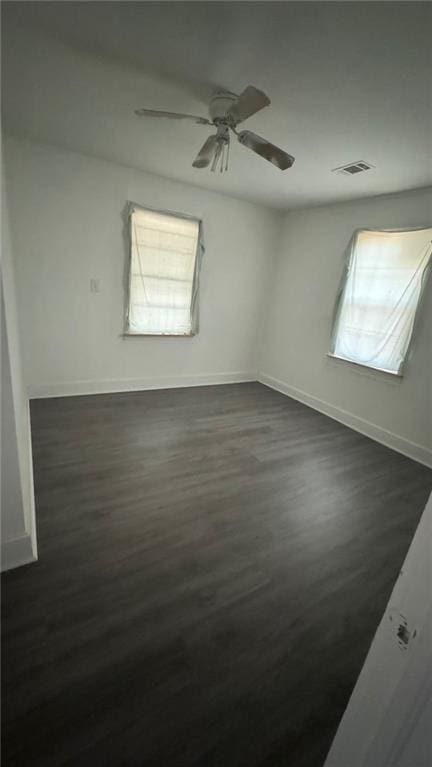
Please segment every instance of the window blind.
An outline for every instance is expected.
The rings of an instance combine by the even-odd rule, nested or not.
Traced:
[[[131,206],[130,213],[131,253],[129,283],[128,332],[134,334],[165,335],[191,335],[197,332],[197,314],[199,257],[201,248],[200,235],[200,222],[193,219]]]
[[[333,356],[395,374],[401,373],[413,330],[415,317],[431,256],[432,227],[415,230],[393,231],[375,231],[363,230],[356,233],[349,250],[346,273],[338,303],[332,339],[331,352]]]

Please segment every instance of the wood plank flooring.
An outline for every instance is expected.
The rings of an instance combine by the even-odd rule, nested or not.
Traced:
[[[4,704],[3,711],[3,763],[9,767],[315,767],[321,767],[387,601],[432,486],[432,471],[261,385],[249,384],[39,400],[31,406],[40,562],[11,572],[3,577]]]

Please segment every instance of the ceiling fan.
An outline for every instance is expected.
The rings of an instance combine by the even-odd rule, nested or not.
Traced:
[[[134,112],[140,116],[161,117],[180,120],[189,120],[201,125],[210,125],[216,127],[216,132],[208,137],[201,148],[192,164],[196,168],[207,168],[211,163],[211,170],[223,172],[228,170],[230,139],[230,130],[234,133],[241,144],[256,153],[282,170],[290,168],[294,162],[294,158],[283,150],[256,134],[247,130],[237,131],[237,125],[270,104],[270,100],[264,93],[253,86],[249,85],[239,96],[228,91],[217,91],[209,103],[209,111],[210,119],[193,115],[146,109],[139,109]]]

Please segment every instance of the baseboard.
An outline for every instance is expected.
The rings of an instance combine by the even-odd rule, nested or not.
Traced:
[[[406,439],[371,422],[361,418],[350,412],[336,406],[264,373],[260,372],[257,377],[259,382],[288,396],[324,414],[362,434],[420,463],[432,468],[432,450]]]
[[[37,541],[36,518],[34,481],[33,462],[32,434],[31,427],[30,400],[28,398],[27,403],[27,411],[26,415],[27,427],[28,443],[27,447],[28,451],[28,474],[29,496],[29,504],[28,511],[26,515],[26,529],[28,529],[31,541],[33,555],[33,559],[37,560],[38,556]]]
[[[36,561],[37,558],[33,551],[32,539],[30,534],[23,534],[25,535],[9,540],[3,540],[1,546],[1,572],[6,571]]]
[[[248,382],[257,380],[256,371],[252,372],[236,372],[201,374],[184,375],[127,379],[116,379],[73,381],[72,382],[34,385],[29,386],[28,391],[30,399],[109,393],[137,391],[159,389],[201,386]]]

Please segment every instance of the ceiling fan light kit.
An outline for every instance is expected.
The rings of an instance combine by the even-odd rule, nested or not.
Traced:
[[[217,91],[209,103],[209,113],[210,119],[193,115],[146,109],[139,109],[134,113],[139,116],[161,117],[171,119],[192,121],[201,125],[210,125],[216,127],[216,132],[208,137],[201,148],[192,164],[196,168],[201,169],[210,166],[211,171],[221,173],[228,170],[231,132],[236,135],[239,143],[257,154],[280,169],[285,170],[291,167],[295,158],[255,133],[247,130],[237,131],[237,125],[270,104],[270,99],[261,91],[250,85],[238,96],[228,91]]]

